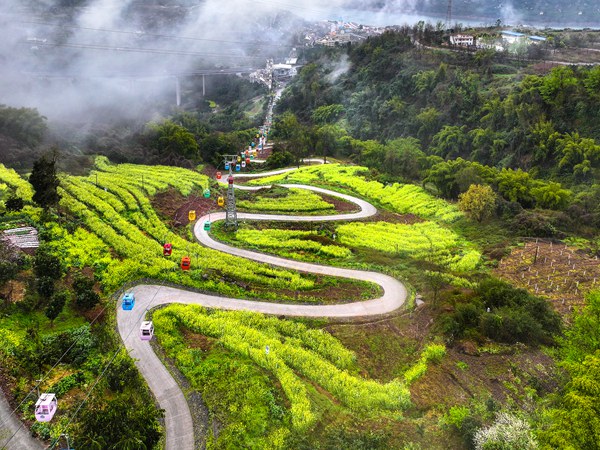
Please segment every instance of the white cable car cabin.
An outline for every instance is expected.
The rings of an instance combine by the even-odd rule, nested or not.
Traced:
[[[53,417],[57,410],[57,401],[55,393],[42,393],[36,402],[35,407],[35,417],[38,422],[49,422]]]
[[[152,321],[143,321],[140,327],[140,338],[143,340],[149,340],[153,337],[154,329]]]

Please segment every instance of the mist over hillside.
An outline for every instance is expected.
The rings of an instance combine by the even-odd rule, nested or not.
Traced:
[[[0,0],[1,13],[0,18],[0,103],[16,106],[36,107],[50,119],[80,120],[84,116],[130,117],[142,113],[150,116],[158,103],[174,104],[175,76],[204,69],[264,67],[267,57],[289,52],[286,38],[287,32],[299,19],[283,14],[276,8],[259,8],[247,1],[228,2],[225,9],[220,2],[209,0],[201,3],[181,2],[143,2],[127,0],[56,0],[23,2],[15,0]]]
[[[89,0],[0,0],[0,88],[0,103],[18,107],[34,107],[51,120],[81,121],[90,118],[115,119],[143,116],[150,117],[175,103],[175,76],[203,69],[263,67],[267,58],[287,54],[293,33],[305,20],[344,19],[388,25],[414,22],[421,19],[433,22],[446,19],[448,4],[447,0],[337,0],[326,3],[310,0],[299,3],[230,1],[225,4],[217,0],[190,1]],[[520,2],[462,0],[452,2],[452,22],[491,24],[498,20],[508,24],[583,26],[600,25],[600,5],[591,0],[575,0],[566,4],[555,0],[527,0]]]

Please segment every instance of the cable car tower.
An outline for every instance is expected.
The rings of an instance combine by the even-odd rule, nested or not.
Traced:
[[[225,169],[229,169],[227,195],[225,208],[226,208],[225,228],[237,230],[238,227],[234,188],[233,181],[233,169],[237,164],[239,168],[239,155],[223,155]]]

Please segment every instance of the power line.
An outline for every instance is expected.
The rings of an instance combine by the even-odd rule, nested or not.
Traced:
[[[247,56],[236,54],[204,53],[181,50],[160,49],[150,48],[126,47],[117,47],[106,45],[65,43],[36,42],[35,45],[39,47],[61,47],[83,49],[104,50],[131,53],[140,53],[185,56],[211,57],[225,57],[241,59],[257,59],[264,60],[264,57],[254,56]],[[19,44],[31,45],[31,42],[23,41]]]
[[[143,31],[118,30],[112,29],[96,28],[73,25],[68,25],[37,21],[20,21],[17,23],[30,24],[34,24],[54,27],[76,29],[123,34],[129,35],[133,35],[137,37],[150,37],[180,40],[200,41],[211,42],[226,43],[239,45],[258,44],[276,47],[282,47],[287,48],[292,46],[290,45],[277,44],[267,41],[242,41],[219,39],[203,38],[187,36],[172,35],[164,34],[150,33]]]
[[[23,404],[32,393],[37,391],[37,390],[41,384],[58,365],[69,352],[83,337],[81,334],[71,345],[60,357],[57,361],[46,373],[41,379],[37,380],[38,382],[29,392],[19,404],[14,408],[9,416],[14,414]],[[103,314],[107,307],[107,304],[94,318],[90,324],[90,328],[98,318]],[[8,419],[6,419],[0,424],[0,428],[5,424]]]
[[[144,317],[146,312],[150,309],[155,300],[158,293],[165,284],[164,280],[155,292],[149,304],[141,313],[138,317],[138,320],[135,322],[136,326],[131,328],[128,334],[122,340],[114,354],[110,360],[105,366],[103,370],[87,392],[85,397],[80,403],[74,413],[70,416],[68,421],[62,430],[66,431],[76,417],[83,406],[87,401],[93,390],[103,377],[118,355],[122,348],[125,348],[125,342],[137,327],[137,323]],[[52,450],[58,442],[61,436],[58,436],[48,449]]]

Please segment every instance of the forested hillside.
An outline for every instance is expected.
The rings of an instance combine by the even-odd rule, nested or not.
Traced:
[[[446,198],[456,199],[473,184],[489,183],[501,197],[500,213],[515,216],[524,208],[560,211],[568,211],[568,217],[546,212],[546,220],[564,231],[574,229],[586,233],[600,224],[598,202],[600,191],[596,182],[600,173],[600,129],[597,125],[600,114],[596,105],[600,94],[600,68],[558,66],[551,69],[538,68],[503,59],[492,50],[483,50],[470,54],[419,49],[415,46],[409,28],[396,32],[388,32],[357,47],[317,52],[284,94],[278,108],[282,115],[275,127],[276,135],[290,142],[296,152],[315,150],[319,153],[348,158],[376,169],[390,179],[402,179],[420,182]],[[552,231],[535,230],[532,234],[555,235]]]

